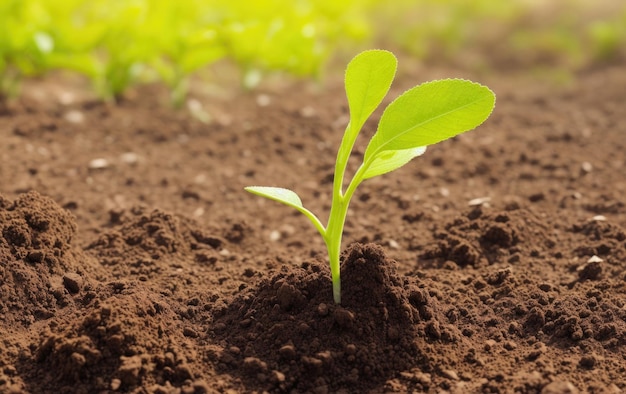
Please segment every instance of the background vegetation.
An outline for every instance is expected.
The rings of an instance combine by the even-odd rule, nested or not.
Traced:
[[[218,62],[229,62],[239,67],[243,87],[254,87],[267,72],[281,71],[298,76],[319,77],[328,61],[333,58],[348,59],[361,49],[376,46],[400,50],[425,61],[442,61],[489,69],[533,67],[537,65],[573,70],[623,58],[626,52],[626,2],[607,0],[556,0],[549,2],[526,0],[497,1],[493,0],[395,0],[392,6],[381,0],[265,0],[261,2],[245,0],[0,0],[0,89],[5,96],[16,96],[22,79],[44,75],[52,70],[66,70],[86,76],[100,97],[111,100],[133,85],[148,81],[161,81],[169,86],[174,103],[181,103],[185,97],[190,76]]]

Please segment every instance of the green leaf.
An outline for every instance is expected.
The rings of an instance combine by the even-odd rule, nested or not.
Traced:
[[[313,224],[321,235],[324,237],[326,236],[326,229],[314,214],[304,207],[299,196],[294,192],[288,189],[276,187],[254,186],[249,186],[244,188],[247,191],[253,194],[267,198],[284,204],[294,208],[306,216]]]
[[[378,125],[378,129],[366,149],[364,162],[372,161],[381,152],[389,150],[402,150],[431,145],[452,137],[477,127],[489,117],[495,105],[495,96],[491,90],[484,86],[473,82],[459,79],[448,79],[429,82],[417,86],[405,92],[390,104],[385,110]]]
[[[349,106],[351,129],[357,133],[362,127],[365,122],[382,101],[389,89],[394,78],[397,66],[397,59],[391,52],[383,50],[369,50],[361,53],[351,60],[346,69],[345,78],[345,88]]]
[[[391,52],[380,50],[370,50],[361,53],[351,60],[346,69],[345,78],[345,87],[350,113],[350,121],[342,139],[338,152],[336,161],[334,191],[340,193],[346,166],[355,141],[363,125],[372,113],[379,105],[387,93],[394,78],[397,66],[397,60]]]
[[[406,164],[414,158],[421,155],[425,152],[426,147],[418,147],[404,150],[384,151],[378,154],[369,165],[362,177],[363,180],[367,179],[393,171],[401,167]]]
[[[272,200],[277,201],[300,210],[299,209],[303,208],[303,205],[299,196],[294,192],[288,189],[276,187],[254,186],[250,186],[243,188],[247,191],[253,194],[267,198]]]

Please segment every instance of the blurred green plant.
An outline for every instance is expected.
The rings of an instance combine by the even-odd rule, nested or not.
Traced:
[[[182,105],[187,94],[190,76],[219,60],[228,60],[241,68],[242,86],[253,88],[269,72],[282,71],[298,76],[320,77],[328,60],[342,51],[352,53],[359,46],[378,46],[398,48],[420,59],[434,59],[471,65],[503,64],[524,67],[531,63],[566,68],[579,68],[600,61],[612,60],[626,55],[626,3],[609,0],[556,0],[548,2],[477,0],[396,0],[392,6],[381,0],[270,0],[259,2],[248,0],[187,0],[178,2],[158,0],[0,0],[0,91],[6,96],[16,96],[22,79],[44,74],[55,69],[71,70],[86,76],[102,98],[113,100],[133,85],[149,81],[161,81],[169,87],[174,105]]]
[[[3,95],[11,97],[16,96],[21,80],[25,77],[40,75],[46,71],[47,67],[46,60],[54,48],[53,40],[42,28],[47,22],[47,15],[39,4],[24,2],[17,0],[5,0],[0,3],[0,25],[3,31],[0,35],[0,88]]]
[[[592,49],[595,58],[602,61],[609,61],[615,59],[619,54],[620,49],[623,49],[626,41],[626,6],[617,18],[610,20],[601,20],[595,21],[587,27],[587,32]]]
[[[490,0],[478,0],[470,2],[462,0],[397,0],[394,7],[385,7],[382,2],[377,7],[378,23],[376,39],[399,46],[405,51],[421,59],[460,63],[467,67],[473,65],[498,67],[505,66],[525,69],[537,67],[555,67],[571,71],[599,62],[613,59],[626,55],[626,2],[617,2],[610,0],[597,0],[593,2],[582,0],[555,0],[548,2],[530,2],[526,0],[513,0],[506,2]],[[384,26],[395,26],[386,30]]]
[[[318,76],[337,41],[357,40],[367,36],[367,24],[363,13],[357,8],[366,3],[362,0],[336,2],[332,0],[305,1],[269,0],[263,3],[244,0],[187,0],[183,2],[156,0],[62,0],[1,0],[0,5],[0,23],[9,34],[0,35],[0,74],[2,91],[14,95],[22,78],[42,74],[53,69],[68,69],[88,76],[100,96],[111,101],[132,85],[148,80],[160,80],[169,86],[174,104],[181,105],[186,96],[189,78],[194,72],[221,59],[231,59],[243,69],[245,86],[254,86],[264,71],[283,70],[298,76]]]

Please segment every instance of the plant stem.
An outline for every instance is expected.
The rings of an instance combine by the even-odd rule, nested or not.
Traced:
[[[342,196],[334,196],[331,211],[324,238],[327,247],[329,258],[333,288],[333,297],[336,304],[341,304],[341,299],[340,264],[340,259],[342,235],[345,222],[345,218],[347,213],[348,203]]]
[[[355,138],[347,138],[347,136],[356,134],[349,132],[352,125],[349,123],[342,139],[338,152],[334,173],[331,209],[327,226],[323,235],[327,248],[329,259],[333,289],[333,296],[335,304],[341,304],[340,259],[341,245],[343,230],[349,202],[349,198],[344,198],[343,191],[343,185],[345,173],[350,153],[355,142]]]
[[[362,165],[357,171],[350,183],[344,196],[339,189],[339,193],[333,193],[333,199],[329,219],[324,236],[329,256],[333,289],[333,297],[336,304],[341,304],[340,258],[342,237],[350,201],[357,187],[362,182],[362,176],[367,167]]]

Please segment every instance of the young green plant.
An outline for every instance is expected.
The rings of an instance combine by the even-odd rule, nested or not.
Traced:
[[[369,50],[358,55],[348,64],[345,75],[345,86],[349,107],[350,119],[338,151],[335,167],[330,214],[326,226],[310,211],[304,207],[299,196],[289,189],[274,187],[252,186],[244,188],[249,192],[290,206],[302,213],[311,221],[323,238],[327,247],[330,263],[334,301],[341,304],[340,257],[342,235],[349,203],[356,189],[364,180],[396,170],[424,152],[427,146],[447,139],[474,128],[486,120],[493,110],[495,103],[495,94],[486,87],[470,81],[458,79],[437,80],[419,85],[403,93],[386,107],[380,119],[377,130],[366,148],[362,163],[344,190],[344,180],[347,164],[356,139],[362,127],[386,95],[395,76],[397,61],[393,53],[383,50]]]

